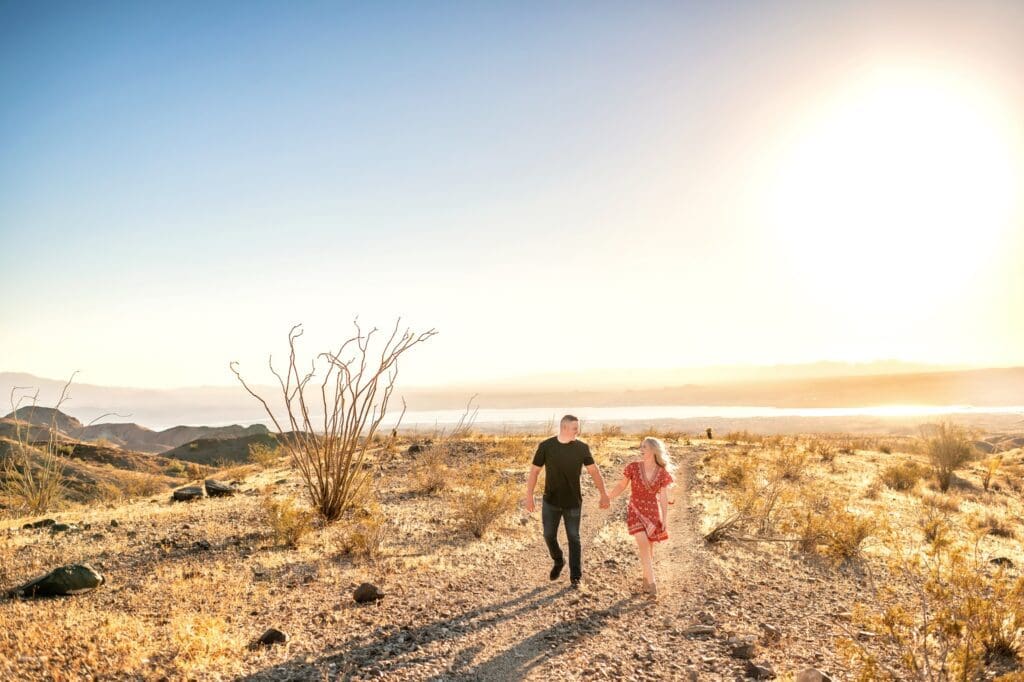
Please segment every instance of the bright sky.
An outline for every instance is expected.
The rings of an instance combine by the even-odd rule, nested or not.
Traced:
[[[431,384],[575,369],[877,359],[1004,366],[1024,363],[1024,3],[871,3],[507,3],[342,6],[338,3],[162,3],[1,3],[0,14],[0,369],[62,378],[79,369],[78,382],[159,387],[233,383],[229,360],[260,381],[268,352],[284,357],[290,324],[304,322],[306,351],[323,350],[346,337],[352,317],[389,327],[399,314],[415,329],[438,328],[440,335],[412,353],[402,371],[404,384]]]

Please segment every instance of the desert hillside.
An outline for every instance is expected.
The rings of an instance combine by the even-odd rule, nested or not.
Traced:
[[[63,563],[87,563],[103,575],[104,584],[82,595],[44,599],[11,598],[0,603],[0,675],[10,679],[462,679],[827,679],[910,679],[907,649],[920,627],[940,628],[941,622],[914,622],[931,552],[958,547],[960,572],[932,576],[948,588],[947,605],[960,606],[968,594],[1006,594],[1019,580],[1024,455],[1017,434],[991,434],[985,439],[1000,462],[978,456],[954,475],[947,493],[938,490],[919,438],[862,439],[845,435],[765,437],[742,432],[711,440],[684,433],[662,433],[677,464],[669,522],[670,540],[655,551],[660,593],[655,601],[642,593],[635,547],[624,526],[624,499],[601,511],[587,476],[582,526],[584,581],[580,590],[569,589],[567,575],[551,583],[538,514],[525,514],[516,506],[537,437],[477,435],[455,442],[397,441],[374,451],[376,492],[336,524],[322,525],[305,513],[301,480],[284,459],[267,458],[220,474],[237,483],[235,495],[175,503],[166,492],[124,503],[77,505],[51,515],[72,531],[24,527],[42,517],[8,516],[0,523],[0,581],[7,590]],[[1019,670],[1018,628],[1024,621],[1018,602],[982,600],[972,601],[974,638],[947,634],[948,646],[964,653],[980,680]],[[636,454],[638,439],[611,428],[587,437],[610,486]],[[287,641],[262,646],[256,642],[272,627]],[[1009,631],[981,627],[994,615],[1013,624]],[[365,582],[361,592],[372,600],[361,604],[352,595]],[[931,644],[917,651],[935,657]]]

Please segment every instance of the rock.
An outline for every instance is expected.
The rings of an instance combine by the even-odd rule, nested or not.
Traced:
[[[175,490],[172,495],[172,501],[190,501],[202,498],[203,496],[203,489],[198,486],[188,486]]]
[[[105,582],[104,577],[87,564],[72,564],[57,568],[49,573],[38,577],[8,592],[8,596],[23,597],[66,596],[80,594],[94,589]]]
[[[762,640],[766,642],[777,642],[783,637],[780,629],[768,623],[761,623],[760,627],[762,631]]]
[[[373,584],[364,582],[357,587],[353,593],[353,599],[358,603],[366,603],[375,601],[381,599],[386,595]]]
[[[237,492],[236,488],[226,483],[213,479],[207,479],[204,484],[206,492],[209,497],[221,497],[232,496]]]
[[[683,630],[683,634],[688,637],[709,636],[714,635],[716,631],[716,627],[712,625],[695,624],[688,627]]]
[[[55,520],[51,518],[46,518],[33,522],[26,523],[21,527],[24,529],[36,529],[54,525],[55,524]]]
[[[747,660],[746,671],[747,676],[756,679],[771,679],[776,677],[776,674],[770,665],[766,663],[762,664],[756,664],[752,661]]]
[[[415,443],[410,445],[406,452],[409,454],[417,454],[426,450],[426,446],[421,444]]]
[[[754,658],[756,651],[756,645],[752,638],[742,638],[732,637],[727,640],[726,644],[730,651],[730,655],[735,658],[748,660]]]
[[[856,638],[860,640],[868,640],[872,639],[876,637],[876,633],[866,630],[860,630],[856,632]]]
[[[208,551],[211,549],[211,545],[209,541],[202,539],[194,542],[192,548],[196,551]]]
[[[119,522],[115,519],[111,519],[109,523],[109,527],[115,528],[119,526]]]
[[[997,566],[1002,566],[1008,568],[1012,568],[1014,565],[1012,560],[1007,557],[1000,556],[990,559],[990,563]]]
[[[256,641],[256,646],[271,646],[280,643],[286,643],[289,638],[287,634],[275,628],[268,628]]]
[[[833,682],[832,678],[827,674],[814,668],[808,668],[796,674],[795,682]]]
[[[55,523],[50,526],[50,532],[53,533],[75,531],[79,528],[73,524],[59,523]]]

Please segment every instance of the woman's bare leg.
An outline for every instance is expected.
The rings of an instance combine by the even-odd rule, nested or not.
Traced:
[[[645,583],[651,585],[654,581],[654,577],[653,566],[650,543],[643,532],[633,534],[638,546],[638,552]]]

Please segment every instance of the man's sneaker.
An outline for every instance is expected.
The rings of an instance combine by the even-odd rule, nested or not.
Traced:
[[[553,566],[549,575],[550,580],[554,581],[558,578],[565,564],[564,560],[561,562],[556,562]]]

